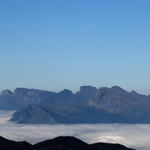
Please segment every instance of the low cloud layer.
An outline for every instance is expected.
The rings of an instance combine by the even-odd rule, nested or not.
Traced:
[[[94,124],[68,125],[32,125],[18,124],[7,121],[10,119],[13,112],[8,112],[0,111],[0,136],[3,136],[9,139],[20,141],[25,140],[31,143],[35,143],[44,140],[53,138],[59,136],[64,136],[68,135],[70,136],[74,136],[83,140],[86,142],[90,143],[99,142],[105,142],[118,143],[123,144],[130,147],[136,148],[139,150],[149,150],[150,148],[149,141],[150,143],[150,125],[142,125],[138,124],[134,125],[124,124]]]

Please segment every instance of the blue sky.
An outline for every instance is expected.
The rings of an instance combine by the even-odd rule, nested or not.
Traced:
[[[26,87],[31,88],[46,89],[55,91],[59,91],[65,88],[68,88],[74,91],[78,90],[80,85],[92,85],[97,87],[118,85],[128,90],[135,90],[141,93],[150,93],[150,16],[150,1],[148,0],[64,0],[0,0],[0,90],[8,88],[12,90],[17,87]]]

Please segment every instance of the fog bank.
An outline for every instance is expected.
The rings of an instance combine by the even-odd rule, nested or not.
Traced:
[[[68,135],[70,136],[74,136],[83,140],[86,142],[90,143],[99,142],[107,142],[124,144],[125,145],[133,148],[137,148],[139,150],[149,150],[150,148],[149,141],[150,143],[150,125],[143,125],[137,124],[133,125],[125,124],[93,124],[65,125],[35,125],[19,124],[13,123],[8,121],[13,113],[14,112],[8,112],[0,111],[0,136],[3,136],[9,139],[15,140],[18,141],[25,140],[31,143],[35,143],[44,140],[53,138],[59,136],[64,136]]]

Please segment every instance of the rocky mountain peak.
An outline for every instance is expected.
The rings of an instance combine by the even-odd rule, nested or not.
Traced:
[[[2,96],[12,96],[13,94],[10,90],[6,89],[7,90],[3,90],[1,93]]]
[[[65,89],[60,92],[59,93],[59,94],[64,95],[72,95],[73,94],[71,90]]]
[[[14,90],[14,94],[17,95],[23,94],[23,95],[29,91],[31,89],[25,88],[17,88]]]
[[[128,92],[122,88],[118,86],[113,86],[111,89],[110,87],[111,91],[112,91],[116,93],[121,93],[119,94],[126,93]]]
[[[94,92],[98,89],[96,87],[88,86],[80,86],[80,91],[78,92],[83,93],[90,92]]]

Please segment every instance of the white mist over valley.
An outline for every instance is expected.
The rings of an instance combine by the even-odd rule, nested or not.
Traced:
[[[146,150],[150,149],[149,140],[150,142],[150,125],[144,124],[145,125],[137,124],[88,124],[66,125],[37,125],[19,124],[13,123],[9,121],[8,121],[11,117],[13,113],[13,111],[8,112],[4,111],[0,111],[0,136],[7,138],[12,140],[21,141],[25,140],[31,143],[35,143],[44,140],[53,138],[59,136],[74,136],[81,139],[86,142],[90,143],[99,142],[103,142],[118,143],[123,144],[130,147],[135,148],[138,150]]]

